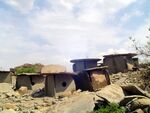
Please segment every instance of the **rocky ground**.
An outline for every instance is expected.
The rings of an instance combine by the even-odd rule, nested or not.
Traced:
[[[1,83],[0,85],[1,89],[2,89],[4,90],[0,90],[0,111],[2,111],[7,109],[11,109],[17,111],[14,113],[40,113],[45,112],[43,111],[47,109],[46,108],[50,106],[54,103],[55,103],[55,99],[53,98],[46,97],[40,98],[33,98],[30,93],[31,92],[26,92],[26,94],[23,94],[23,92],[15,91],[11,90],[7,90],[12,88],[13,87],[9,84],[5,83]],[[2,87],[5,86],[5,88]]]
[[[148,91],[150,94],[150,68],[142,68],[138,71],[130,72],[132,71],[130,71],[126,73],[119,73],[110,75],[111,83],[122,85],[135,85],[146,91]]]
[[[103,105],[107,103],[121,103],[121,105],[129,107],[129,109],[134,111],[135,110],[140,110],[144,112],[139,112],[142,113],[149,113],[150,107],[150,95],[146,93],[139,90],[134,90],[135,94],[126,96],[124,92],[127,87],[122,88],[118,85],[113,84],[107,86],[99,91],[95,92],[87,92],[89,91],[82,92],[78,90],[69,95],[62,97],[56,98],[44,97],[32,98],[30,92],[26,92],[25,88],[21,88],[25,90],[15,91],[4,91],[6,90],[1,91],[0,96],[0,113],[85,113],[93,111],[93,110],[97,104],[99,105]],[[137,88],[133,86],[129,88],[132,93],[133,89],[137,89]],[[2,83],[1,86],[4,85],[6,86],[6,83]],[[12,86],[7,84],[7,88],[8,87]],[[142,110],[147,110],[146,112]],[[131,104],[129,104],[130,101]]]
[[[95,106],[94,103],[93,99],[96,95],[91,92],[82,92],[82,94],[80,90],[74,92],[70,95],[69,95],[62,97],[57,98],[45,97],[46,96],[42,97],[33,98],[30,91],[27,92],[23,90],[23,92],[19,91],[14,91],[10,88],[12,88],[12,85],[5,83],[1,83],[0,86],[3,90],[0,90],[0,113],[60,113],[62,112],[58,112],[63,109],[65,111],[62,113],[66,113],[66,111],[72,110],[77,111],[76,108],[79,110],[83,109],[84,110],[93,110],[94,106]],[[83,104],[84,106],[79,106],[79,104]],[[5,88],[3,88],[1,87],[5,86]],[[68,107],[68,106],[72,106],[73,107]],[[86,108],[84,109],[82,108],[84,107]],[[83,113],[86,112],[84,111],[83,111]],[[80,108],[77,107],[82,107]],[[74,108],[76,109],[72,109],[73,108]],[[78,112],[75,113],[78,113],[79,111]]]
[[[118,84],[116,85],[112,85],[108,86],[101,90],[96,92],[87,92],[89,91],[82,92],[79,90],[72,92],[71,95],[64,96],[57,98],[45,97],[39,97],[35,98],[31,96],[31,93],[33,93],[33,91],[29,91],[25,88],[24,87],[18,91],[14,91],[12,88],[14,87],[10,84],[4,83],[0,83],[0,113],[85,113],[88,111],[92,111],[94,108],[96,104],[102,104],[100,103],[110,102],[121,103],[126,106],[127,106],[128,102],[133,99],[136,100],[132,102],[132,104],[141,103],[142,103],[142,107],[143,107],[143,104],[147,106],[148,104],[150,107],[150,96],[145,93],[139,91],[135,91],[134,93],[137,92],[138,96],[132,95],[126,95],[123,90],[127,88],[119,87],[122,86],[126,85],[128,86],[132,85],[136,85],[145,90],[149,92],[150,92],[150,88],[149,86],[150,82],[149,69],[142,69],[139,71],[125,73],[121,73],[110,75],[110,77],[111,83]],[[134,110],[139,109],[143,111],[141,113],[147,113],[149,112],[144,112],[143,110],[144,109],[139,107],[135,107],[131,109]],[[128,89],[136,89],[135,87],[131,87]],[[140,106],[141,104],[139,105],[133,105],[136,106]]]

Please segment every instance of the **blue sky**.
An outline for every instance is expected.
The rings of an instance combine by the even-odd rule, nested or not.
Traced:
[[[70,0],[0,0],[0,60],[1,68],[5,69],[26,63],[32,63],[55,64],[61,64],[71,68],[70,59],[78,58],[93,57],[100,57],[105,54],[134,52],[134,51],[129,40],[130,35],[134,37],[142,43],[143,43],[147,40],[142,36],[146,36],[148,33],[150,14],[149,0],[140,0],[142,1],[134,0]]]

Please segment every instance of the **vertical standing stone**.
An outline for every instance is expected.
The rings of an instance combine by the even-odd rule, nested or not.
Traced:
[[[52,75],[50,75],[46,77],[45,86],[45,91],[47,96],[55,96],[56,93],[55,86],[54,76]]]

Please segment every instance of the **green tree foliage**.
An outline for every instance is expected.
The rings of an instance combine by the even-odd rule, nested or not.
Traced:
[[[106,106],[100,106],[99,109],[92,112],[90,113],[125,113],[125,109],[124,108],[119,106],[118,104],[112,103]]]
[[[16,74],[19,75],[17,74],[28,73],[35,73],[35,68],[33,67],[20,67],[16,69]]]
[[[27,63],[22,65],[21,65],[14,68],[16,74],[19,75],[17,74],[28,73],[40,73],[42,68],[44,65],[40,64],[41,63],[31,64]]]

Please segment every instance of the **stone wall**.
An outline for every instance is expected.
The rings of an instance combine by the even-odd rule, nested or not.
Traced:
[[[127,72],[128,71],[127,62],[129,62],[127,58],[123,56],[114,56],[116,57],[112,57],[104,58],[104,65],[108,66],[108,69],[111,75],[113,73],[123,72]]]
[[[32,88],[32,86],[31,81],[29,76],[24,76],[18,75],[16,81],[16,88],[18,89],[22,86],[26,86],[27,88],[31,90]]]
[[[0,72],[0,83],[4,83],[2,82],[8,83],[12,83],[12,77],[11,79],[12,74],[9,72]]]
[[[75,84],[73,79],[71,75],[63,74],[50,74],[52,75],[48,75],[46,78],[45,87],[46,94],[49,96],[58,96],[59,94],[75,90]]]

